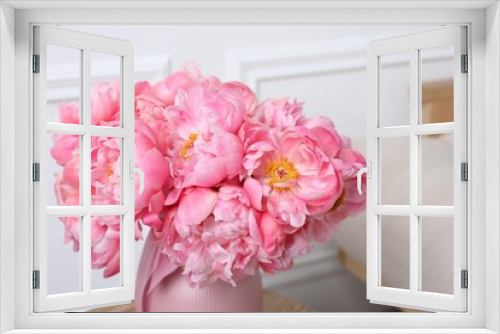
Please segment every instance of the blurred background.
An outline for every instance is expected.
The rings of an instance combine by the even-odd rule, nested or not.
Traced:
[[[244,82],[256,91],[259,101],[269,98],[289,97],[303,102],[306,116],[323,115],[332,118],[340,134],[351,137],[355,148],[365,153],[366,111],[366,48],[369,41],[435,28],[422,26],[415,27],[291,26],[67,26],[63,28],[129,40],[135,45],[135,81],[149,80],[153,84],[190,61],[196,62],[205,74],[219,76],[223,81],[236,80]],[[367,300],[364,279],[366,263],[366,216],[362,214],[345,222],[342,229],[331,242],[317,246],[311,253],[298,259],[294,268],[286,272],[263,276],[264,288],[290,298],[313,311],[324,312],[371,312],[400,311],[390,307],[371,304]],[[424,117],[429,123],[453,121],[453,48],[441,47],[422,51],[422,94]],[[382,126],[409,125],[409,52],[382,57],[381,102],[383,106]],[[54,46],[48,49],[47,79],[48,121],[57,121],[57,107],[61,102],[79,99],[79,55],[73,50]],[[424,279],[431,292],[451,292],[451,272],[448,263],[452,257],[453,241],[446,242],[453,233],[453,221],[440,220],[439,231],[425,230],[425,242],[433,246],[423,255]],[[383,285],[407,288],[409,272],[409,225],[389,218],[384,222],[382,237],[387,238],[382,251]],[[49,224],[49,294],[69,292],[79,283],[78,254],[73,252],[70,244],[64,244],[64,226],[55,220]],[[382,203],[404,204],[409,192],[408,175],[409,169],[408,138],[393,138],[381,144],[384,172],[395,177],[382,179]],[[453,156],[453,137],[444,135],[429,139],[423,159],[430,188],[432,183],[451,184],[451,188],[441,187],[445,193],[429,194],[429,203],[436,205],[450,205],[446,199],[454,192],[449,178]],[[92,53],[92,83],[112,81],[119,73],[119,60],[104,54]],[[48,152],[49,164],[48,205],[55,205],[56,201],[53,190],[54,176],[60,169]],[[119,278],[103,279],[101,270],[93,270],[92,289],[117,286]],[[138,266],[143,246],[143,241],[136,243],[136,262]],[[436,274],[434,267],[441,268]],[[435,243],[435,238],[443,242]]]

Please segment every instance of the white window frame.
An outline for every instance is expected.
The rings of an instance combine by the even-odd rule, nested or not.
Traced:
[[[374,303],[432,311],[451,311],[464,312],[467,308],[467,290],[461,287],[461,270],[467,270],[467,195],[468,183],[461,181],[461,163],[467,163],[467,132],[466,127],[467,105],[467,74],[461,71],[461,56],[467,54],[466,26],[451,26],[371,41],[367,49],[367,83],[368,87],[367,116],[367,162],[371,168],[370,175],[367,180],[367,298]],[[453,56],[454,122],[422,125],[421,88],[422,59],[420,51],[429,48],[441,46],[450,44],[453,48]],[[451,217],[453,221],[453,273],[452,294],[445,294],[422,291],[422,229],[421,220],[423,216],[436,217]],[[453,137],[453,206],[436,206],[422,205],[422,135],[450,133]],[[382,57],[401,52],[409,52],[409,98],[410,102],[409,115],[409,124],[404,126],[382,126],[381,79],[384,75],[381,61]],[[382,224],[383,218],[391,215],[409,217],[409,289],[391,288],[382,285],[382,246],[384,242],[391,242],[382,240]],[[409,172],[408,185],[410,194],[408,205],[390,205],[381,202],[381,140],[392,137],[409,139]],[[408,220],[400,219],[399,223],[406,224]]]
[[[134,232],[135,212],[134,171],[135,106],[134,95],[134,45],[128,41],[54,27],[36,26],[34,30],[34,53],[39,55],[39,72],[33,76],[34,92],[33,98],[34,106],[33,120],[34,126],[34,141],[33,145],[34,161],[40,164],[40,174],[39,181],[33,184],[34,212],[33,216],[34,228],[34,270],[39,270],[39,288],[34,290],[34,311],[40,312],[77,309],[130,302],[135,297],[135,239]],[[47,250],[47,217],[79,216],[80,233],[80,291],[76,292],[52,295],[48,295]],[[80,124],[71,124],[47,122],[47,45],[55,45],[72,48],[80,53],[80,92],[79,96]],[[47,135],[53,133],[79,135],[80,140],[79,183],[80,202],[78,206],[47,206],[47,179],[46,175],[47,157]],[[116,56],[120,66],[120,125],[115,127],[91,126],[91,52],[99,52]],[[92,290],[91,245],[91,217],[95,216],[120,215],[120,263],[119,286],[100,290]],[[91,205],[91,136],[112,137],[120,139],[120,205]]]
[[[500,12],[496,1],[479,2],[471,1],[396,2],[374,1],[367,2],[259,1],[242,3],[209,1],[199,2],[126,2],[128,6],[141,7],[145,10],[128,9],[102,10],[103,6],[121,6],[112,1],[68,2],[32,1],[22,2],[8,1],[0,4],[0,68],[2,72],[0,79],[0,163],[0,215],[0,294],[0,331],[8,333],[76,333],[83,328],[88,333],[108,333],[115,332],[138,333],[180,332],[179,328],[191,329],[192,334],[209,328],[215,333],[233,333],[238,328],[253,328],[253,332],[382,333],[492,333],[500,331],[500,247],[499,210],[500,192],[500,137],[499,133],[500,81]],[[365,313],[307,314],[126,314],[33,314],[32,293],[30,286],[32,262],[28,261],[32,243],[32,204],[29,199],[32,189],[31,176],[32,90],[31,62],[32,28],[34,24],[102,24],[140,25],[145,24],[212,24],[351,25],[424,25],[461,24],[468,25],[470,68],[468,100],[469,164],[469,216],[468,265],[469,271],[468,312],[427,314],[398,313],[370,314]],[[23,6],[31,10],[14,10],[11,6]],[[11,145],[13,132],[9,127],[15,128],[15,146]],[[10,198],[15,192],[15,204]],[[143,328],[137,329],[142,320]],[[147,6],[164,7],[151,9]]]

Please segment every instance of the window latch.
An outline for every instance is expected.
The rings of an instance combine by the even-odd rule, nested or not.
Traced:
[[[357,174],[357,186],[359,194],[362,194],[362,188],[361,190],[362,180],[362,174],[365,173],[367,174],[367,178],[371,178],[371,162],[368,161],[367,163],[367,167],[363,168],[360,169]]]
[[[144,189],[144,183],[145,177],[144,173],[141,169],[134,166],[134,161],[130,161],[132,162],[129,162],[129,177],[132,179],[134,179],[134,173],[138,173],[140,177],[140,190],[139,194],[142,194]]]

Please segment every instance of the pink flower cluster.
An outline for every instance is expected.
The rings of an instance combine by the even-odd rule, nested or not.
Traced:
[[[184,68],[152,86],[147,82],[136,83],[136,165],[145,172],[144,193],[138,194],[139,184],[136,180],[136,238],[141,238],[141,224],[151,227],[151,237],[160,245],[162,256],[175,266],[182,268],[189,284],[202,287],[219,279],[235,285],[237,281],[261,269],[268,273],[292,268],[294,258],[311,251],[313,240],[326,242],[344,219],[365,210],[365,196],[357,193],[356,172],[365,166],[365,158],[351,147],[349,139],[340,136],[331,121],[324,117],[304,117],[301,103],[284,99],[267,100],[259,103],[251,89],[239,82],[221,82],[218,78],[203,76],[195,64]],[[119,200],[119,143],[113,138],[97,138],[92,143],[92,204],[117,204]],[[61,205],[78,204],[78,136],[54,135],[53,157],[65,169],[57,176],[56,193]],[[105,277],[119,272],[118,216],[92,219],[92,263],[95,268],[105,268]],[[116,126],[119,118],[118,84],[94,86],[92,97],[92,122],[96,125]],[[61,122],[78,123],[78,106],[63,103],[60,107]],[[73,221],[65,219],[66,239],[74,241],[74,249],[78,250],[78,229]]]

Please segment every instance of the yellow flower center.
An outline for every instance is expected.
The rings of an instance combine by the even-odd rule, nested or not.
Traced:
[[[190,134],[188,139],[183,147],[180,152],[180,156],[184,159],[188,159],[191,157],[187,156],[187,155],[190,149],[192,149],[194,146],[195,141],[198,139],[198,133],[193,133],[191,134]]]
[[[274,189],[278,191],[284,191],[289,189],[289,187],[276,185],[274,184],[278,183],[282,183],[291,181],[296,179],[300,175],[293,164],[286,159],[283,158],[278,161],[272,161],[268,163],[265,169],[266,174],[269,178],[268,184]]]
[[[114,174],[113,169],[111,166],[108,170],[107,174],[108,178],[112,176]]]
[[[343,190],[340,196],[336,201],[332,207],[329,211],[330,212],[332,212],[336,210],[341,207],[344,203],[346,198],[345,191],[346,190]]]

